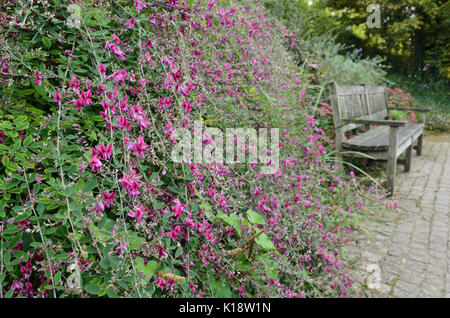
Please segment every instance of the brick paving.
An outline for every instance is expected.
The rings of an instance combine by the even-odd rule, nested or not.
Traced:
[[[348,250],[350,257],[355,260],[353,278],[365,297],[443,297],[450,298],[450,142],[450,134],[439,136],[426,136],[421,157],[417,157],[414,150],[411,172],[404,173],[402,165],[397,166],[396,187],[395,197],[383,203],[395,201],[399,203],[400,209],[391,210],[384,207],[373,209],[365,216],[360,228]]]

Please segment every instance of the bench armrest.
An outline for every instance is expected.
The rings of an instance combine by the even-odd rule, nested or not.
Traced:
[[[354,119],[342,119],[342,122],[346,124],[351,123],[367,125],[385,125],[393,127],[401,127],[406,126],[406,122],[397,120],[374,120]]]
[[[431,110],[428,108],[422,108],[406,107],[387,107],[388,110],[408,111],[415,111],[424,112],[428,112]]]

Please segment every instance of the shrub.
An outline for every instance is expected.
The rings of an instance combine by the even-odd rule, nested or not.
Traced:
[[[35,2],[25,10],[20,10],[21,2],[2,1],[1,45],[2,69],[0,128],[2,133],[0,146],[1,168],[0,232],[3,260],[0,277],[2,297],[167,297],[182,296],[205,297],[241,297],[348,296],[353,290],[339,249],[345,244],[352,217],[361,207],[362,202],[352,189],[355,183],[334,166],[326,149],[324,132],[302,107],[308,87],[282,43],[284,29],[274,24],[259,6],[219,1],[182,2],[176,1],[78,1],[79,8],[67,13],[66,1]],[[169,152],[179,140],[174,132],[181,127],[192,130],[195,118],[210,127],[278,127],[282,132],[279,143],[281,163],[275,174],[261,174],[260,165],[173,163]],[[210,136],[202,135],[203,146],[215,141]],[[76,28],[77,12],[81,13],[80,27]],[[70,19],[75,27],[65,24]]]
[[[295,33],[294,41],[298,44],[289,49],[294,52],[298,62],[306,67],[309,72],[319,83],[334,81],[341,85],[376,84],[383,82],[386,74],[382,57],[363,58],[361,48],[357,49],[348,47],[336,41],[339,33],[345,32],[330,16],[330,12],[319,3],[311,6],[302,0],[296,1],[282,2],[275,0],[264,0],[264,4],[275,17],[284,22],[286,26]]]

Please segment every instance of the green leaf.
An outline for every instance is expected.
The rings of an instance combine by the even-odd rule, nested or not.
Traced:
[[[19,170],[19,165],[18,167],[17,163],[13,162],[9,162],[8,165],[8,167],[7,168],[13,171],[15,171]]]
[[[156,269],[158,265],[159,264],[155,261],[148,261],[146,265],[141,257],[137,257],[135,260],[136,264],[136,270],[143,273],[143,274],[147,276],[148,279],[152,278]]]
[[[5,191],[6,190],[10,189],[14,187],[18,184],[19,184],[20,181],[16,180],[15,180],[8,182],[4,187]]]
[[[51,40],[47,37],[42,37],[42,42],[46,48],[50,48],[51,46]]]
[[[215,297],[220,298],[231,298],[232,296],[232,294],[230,286],[228,282],[224,281],[219,281],[213,280],[212,285],[213,293]]]
[[[6,167],[8,167],[8,165],[10,161],[8,156],[3,156],[2,159],[2,164]]]
[[[61,272],[59,272],[55,274],[54,279],[54,284],[57,285],[58,285],[61,280]]]
[[[6,121],[1,121],[0,124],[0,129],[3,130],[10,130],[14,129],[14,126],[10,123],[12,122]]]
[[[85,286],[84,284],[84,288],[86,291],[87,292],[92,295],[97,295],[101,292],[100,291],[99,287],[93,285],[89,283],[88,282]]]
[[[219,215],[219,217],[223,219],[223,220],[234,228],[239,235],[240,236],[241,236],[242,228],[242,224],[240,219],[238,215],[234,213],[233,213],[227,216],[226,214]]]
[[[113,290],[109,289],[106,291],[109,298],[118,298],[118,296]]]
[[[12,234],[16,233],[20,231],[20,228],[14,225],[9,225],[4,232],[6,234]]]
[[[102,268],[106,270],[107,268],[108,270],[109,264],[109,260],[107,258],[103,258],[105,259],[102,259],[99,263]]]
[[[18,244],[19,244],[20,241],[22,237],[22,235],[20,234],[16,236],[11,239],[8,244],[8,249],[12,249],[13,248]]]
[[[275,249],[275,248],[272,241],[270,239],[265,233],[260,234],[255,240],[255,242],[263,248],[269,250]]]
[[[253,223],[261,225],[265,225],[265,221],[264,217],[257,213],[251,210],[248,210],[247,212],[248,220]]]
[[[39,183],[35,183],[33,186],[33,192],[34,194],[38,194],[38,193],[40,189],[40,185]]]
[[[3,150],[10,151],[10,149],[7,145],[1,144],[0,145],[0,150]]]
[[[98,182],[98,180],[97,179],[93,179],[91,180],[83,186],[82,191],[85,192],[90,192],[97,186]]]
[[[14,123],[16,126],[20,124],[28,121],[28,120],[27,116],[22,115],[14,119]]]
[[[275,260],[267,253],[263,253],[261,254],[256,256],[255,258],[264,264],[265,272],[268,277],[274,279],[279,279],[278,275],[279,271],[278,266]]]
[[[68,254],[64,253],[59,253],[61,254],[58,254],[54,257],[61,260],[68,260],[70,256]]]
[[[31,144],[33,140],[32,136],[27,136],[24,140],[23,145],[26,146],[30,145]]]
[[[14,290],[12,289],[11,288],[5,296],[5,298],[11,298],[13,295]]]

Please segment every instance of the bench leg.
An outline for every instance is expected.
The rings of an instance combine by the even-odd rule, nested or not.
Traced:
[[[397,157],[397,153],[398,131],[398,127],[390,127],[389,136],[389,145],[388,156],[387,179],[387,183],[388,197],[392,197],[394,193],[394,184],[396,171]]]
[[[392,161],[391,157],[388,161],[387,166],[388,164],[387,171],[387,183],[388,197],[392,197],[394,193],[395,176],[396,172],[396,167],[397,161],[395,157]]]
[[[411,167],[412,155],[413,145],[411,144],[412,145],[408,147],[406,151],[405,162],[404,166],[404,170],[405,172],[409,172]]]
[[[421,156],[422,152],[423,137],[424,135],[422,134],[418,139],[416,151],[417,156]]]

